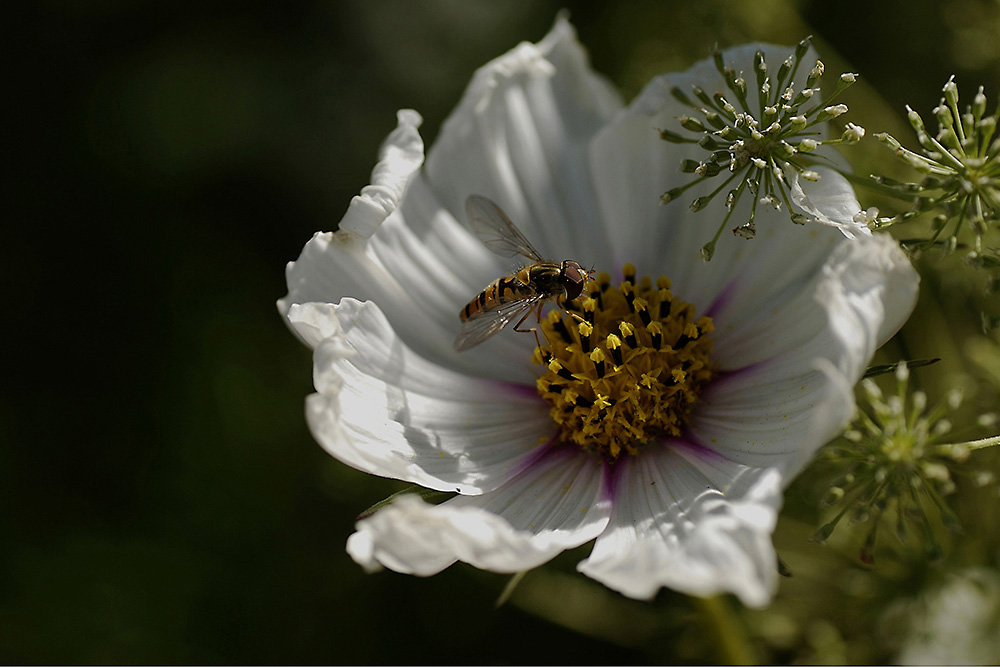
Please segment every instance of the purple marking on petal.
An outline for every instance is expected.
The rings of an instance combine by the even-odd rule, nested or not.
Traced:
[[[735,296],[738,290],[738,279],[733,279],[723,288],[706,310],[704,314],[714,319],[718,317],[719,313],[726,308]]]
[[[538,392],[537,388],[533,385],[515,382],[500,380],[489,380],[490,384],[496,386],[498,391],[521,398],[533,397],[540,401],[544,400]]]
[[[605,457],[602,463],[604,471],[604,493],[606,498],[613,503],[615,493],[614,493],[618,478],[620,474],[617,470],[622,466],[613,464]]]
[[[522,463],[511,477],[511,479],[521,475],[526,471],[537,465],[543,460],[553,455],[566,448],[557,446],[558,433],[556,432],[543,444],[537,447],[533,455]]]
[[[711,379],[709,383],[704,387],[707,392],[712,386],[724,385],[726,382],[735,380],[740,378],[744,375],[763,368],[767,366],[770,360],[766,359],[744,367],[719,372],[717,376]]]
[[[604,458],[604,464],[606,472],[605,481],[606,479],[605,492],[609,500],[613,503],[615,499],[616,491],[620,484],[620,480],[625,473],[626,469],[632,465],[631,455],[624,455],[614,461]],[[641,457],[641,448],[639,454]]]
[[[719,461],[730,461],[729,458],[705,445],[691,432],[687,431],[681,439],[673,439],[665,442],[668,447],[678,450],[685,450],[693,455],[706,460]]]

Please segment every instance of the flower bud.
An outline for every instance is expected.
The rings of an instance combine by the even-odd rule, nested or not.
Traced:
[[[660,129],[658,130],[660,137],[660,139],[672,143],[681,143],[685,141],[685,138],[680,135],[664,129]]]
[[[952,75],[943,87],[943,91],[948,104],[957,107],[958,99],[958,91],[957,84],[954,83],[954,75]]]
[[[681,161],[680,168],[681,173],[694,173],[698,167],[700,163],[698,161],[690,159],[685,159]]]
[[[693,212],[697,212],[703,209],[710,201],[711,197],[707,196],[703,196],[695,199],[690,205],[690,210]]]
[[[865,135],[865,129],[852,123],[848,123],[846,128],[841,138],[842,142],[846,144],[854,144],[859,142]]]
[[[848,107],[844,104],[835,105],[826,107],[823,111],[824,113],[829,115],[830,119],[841,115],[848,111]]]
[[[683,128],[693,132],[702,132],[706,131],[706,128],[700,121],[689,116],[684,115],[678,118],[679,123]]]
[[[980,86],[977,93],[974,97],[972,107],[973,115],[977,118],[981,118],[986,110],[987,99],[983,92],[984,90],[983,86]]]

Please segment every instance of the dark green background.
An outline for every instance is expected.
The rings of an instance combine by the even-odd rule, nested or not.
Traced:
[[[651,605],[630,602],[585,583],[591,616],[545,609],[530,592],[568,585],[526,578],[524,596],[495,612],[492,605],[506,578],[459,566],[431,579],[365,574],[343,552],[355,515],[399,486],[357,473],[331,459],[311,440],[303,420],[303,398],[311,391],[310,355],[284,327],[273,302],[285,293],[283,269],[315,230],[335,228],[352,195],[367,183],[380,141],[394,126],[397,107],[419,109],[428,146],[475,69],[523,40],[538,41],[566,6],[595,65],[631,98],[654,73],[685,67],[720,47],[754,39],[790,44],[812,33],[830,69],[859,71],[863,81],[849,119],[874,130],[900,131],[904,103],[928,114],[952,72],[968,96],[982,82],[994,106],[1000,69],[1000,6],[986,0],[902,2],[497,2],[477,1],[245,3],[46,0],[7,19],[4,248],[4,390],[0,405],[0,527],[0,661],[35,663],[516,663],[713,662],[719,659],[698,609],[683,597],[666,591]],[[932,278],[908,342],[914,357],[955,351],[936,381],[967,370],[963,341],[978,334],[975,288]],[[755,637],[761,660],[824,659],[801,618],[791,641]],[[806,543],[795,523],[778,537],[848,570],[851,559]],[[868,642],[864,620],[844,617],[833,622],[843,636]],[[810,522],[812,496],[791,494],[788,515]],[[815,592],[805,619],[821,617],[835,595]],[[569,554],[550,568],[554,575],[569,571],[582,554]],[[869,653],[846,653],[853,659],[887,659],[887,649],[874,644]]]

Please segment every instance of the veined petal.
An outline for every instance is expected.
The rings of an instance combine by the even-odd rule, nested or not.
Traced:
[[[816,167],[812,169],[820,175],[819,179],[815,181],[805,180],[796,170],[789,168],[785,171],[790,184],[792,201],[805,213],[818,223],[835,227],[851,240],[859,236],[870,236],[871,232],[867,225],[854,219],[862,209],[849,182],[839,173],[827,167]]]
[[[426,576],[438,572],[458,560],[492,571],[515,572],[529,569],[547,561],[565,549],[576,547],[596,537],[606,527],[610,511],[603,466],[598,458],[587,455],[575,449],[561,448],[552,451],[502,488],[480,496],[460,496],[436,506],[424,503],[414,496],[404,496],[385,509],[358,523],[356,533],[349,539],[348,550],[354,560],[369,570],[381,565],[396,571]]]
[[[459,560],[459,554],[477,562],[480,557],[501,554],[537,566],[550,558],[532,548],[528,533],[515,531],[501,518],[477,508],[453,508],[449,510],[427,504],[412,494],[398,499],[389,506],[357,524],[357,531],[348,538],[347,553],[370,573],[384,567],[401,573],[429,576],[437,573]]]
[[[786,482],[808,462],[817,449],[837,435],[851,417],[854,406],[852,387],[842,372],[831,364],[816,360],[811,368],[804,370],[789,369],[787,374],[771,379],[765,371],[735,373],[716,382],[703,393],[689,427],[688,439],[737,463],[761,468],[772,467],[781,471]]]
[[[749,312],[738,297],[728,301],[719,316],[720,326],[715,335],[722,368],[730,370],[706,389],[693,415],[690,430],[698,442],[737,461],[755,466],[778,466],[787,471],[797,471],[817,448],[834,436],[851,417],[854,402],[850,388],[860,378],[876,347],[900,327],[915,305],[918,277],[893,240],[880,236],[840,242],[810,280],[775,295],[755,312]]]
[[[317,233],[306,245],[297,261],[288,265],[289,294],[277,304],[286,317],[294,304],[335,302],[344,297],[366,298],[380,304],[393,327],[409,347],[435,363],[471,374],[529,383],[533,381],[527,362],[530,337],[506,337],[491,348],[491,354],[457,355],[452,345],[460,327],[459,311],[491,280],[503,274],[484,273],[493,277],[473,282],[460,275],[482,266],[487,250],[436,203],[420,176],[416,176],[401,206],[384,220],[373,238],[364,238],[348,231]],[[315,347],[320,339],[303,337],[305,343]],[[302,338],[304,329],[301,323],[293,328]],[[455,261],[443,261],[441,257],[452,257]]]
[[[380,158],[372,174],[372,184],[363,188],[361,194],[354,197],[336,233],[320,232],[305,246],[298,260],[287,265],[286,273],[289,292],[277,305],[284,316],[294,304],[314,302],[335,302],[344,296],[375,297],[406,310],[406,317],[412,323],[425,327],[432,324],[426,315],[409,297],[407,284],[398,280],[393,271],[368,244],[375,233],[384,230],[384,222],[395,214],[410,180],[423,163],[423,142],[417,130],[423,119],[413,110],[402,110],[397,114],[398,126],[384,141],[379,153]],[[390,232],[399,228],[389,224]]]
[[[306,416],[315,439],[336,458],[368,473],[410,481],[433,489],[474,494],[500,486],[539,456],[554,432],[548,409],[533,389],[467,377],[437,366],[414,353],[397,337],[379,308],[372,303],[345,299],[339,305],[303,304],[293,306],[289,316],[294,325],[329,333],[315,349],[314,382],[318,391],[307,398]]]
[[[502,517],[516,529],[527,531],[537,536],[537,541],[559,546],[560,550],[576,547],[594,538],[604,529],[610,514],[610,500],[607,495],[606,467],[599,456],[581,450],[574,446],[560,446],[549,450],[522,473],[500,488],[478,496],[457,496],[444,504],[456,507],[480,507]]]
[[[431,188],[449,211],[463,217],[466,196],[481,193],[497,202],[546,258],[557,260],[571,258],[587,265],[603,262],[608,230],[597,215],[586,155],[591,138],[622,106],[618,93],[589,67],[585,53],[567,19],[559,17],[549,34],[538,44],[523,43],[477,71],[455,111],[447,119],[427,161],[426,170]],[[502,260],[493,261],[494,268],[504,268]]]
[[[416,112],[404,110],[398,113],[399,126],[384,142],[373,175],[373,184],[364,188],[361,195],[354,198],[337,232],[319,232],[307,243],[298,259],[286,267],[288,294],[278,302],[279,311],[286,316],[293,304],[335,302],[346,296],[371,299],[381,304],[408,345],[424,356],[451,367],[500,378],[530,381],[530,374],[497,353],[479,360],[455,355],[451,346],[459,327],[458,311],[489,281],[501,274],[484,273],[471,283],[467,275],[480,270],[488,251],[437,202],[417,170],[423,162],[423,144],[418,132],[421,119]],[[303,340],[314,347],[319,342],[314,339]]]
[[[905,255],[891,238],[879,236],[849,242],[815,243],[826,250],[826,256],[811,267],[802,266],[790,256],[786,265],[796,280],[790,283],[774,269],[765,270],[762,265],[775,265],[778,258],[766,257],[750,266],[746,274],[736,276],[712,309],[719,366],[726,371],[743,369],[777,357],[799,356],[828,358],[853,376],[867,363],[875,349],[902,326],[915,304],[919,279]],[[850,353],[851,364],[839,363],[838,356]]]
[[[479,193],[496,199],[543,254],[556,261],[573,258],[589,266],[602,258],[598,252],[606,246],[605,231],[596,215],[584,159],[589,138],[622,106],[616,92],[588,67],[585,54],[568,22],[562,17],[539,45],[525,43],[477,71],[458,107],[446,121],[421,173],[413,172],[423,159],[416,112],[400,112],[400,126],[385,142],[373,178],[376,182],[356,198],[336,234],[317,234],[288,269],[289,294],[278,305],[285,314],[292,303],[333,302],[346,295],[380,302],[394,327],[413,350],[441,365],[479,375],[515,381],[531,381],[527,361],[533,341],[530,337],[502,336],[490,341],[483,356],[456,355],[451,347],[459,328],[458,312],[493,280],[510,272],[510,260],[491,253],[465,226],[465,198]]]
[[[581,572],[630,597],[649,600],[663,585],[690,594],[704,596],[732,591],[748,606],[757,607],[767,604],[776,586],[776,555],[770,541],[781,500],[781,479],[777,471],[747,468],[700,448],[682,443],[672,443],[620,461],[615,473],[612,516],[607,530],[598,538],[591,556],[577,566]]]

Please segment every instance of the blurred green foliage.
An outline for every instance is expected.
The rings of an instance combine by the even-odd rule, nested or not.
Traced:
[[[631,99],[655,73],[685,67],[720,47],[755,39],[790,44],[811,33],[831,71],[858,71],[865,85],[851,90],[852,121],[906,138],[904,103],[925,113],[937,102],[941,84],[953,73],[964,90],[981,83],[995,100],[1000,73],[1000,5],[990,0],[889,2],[794,0],[611,3],[506,1],[225,3],[45,0],[9,19],[8,130],[4,259],[7,286],[5,380],[0,406],[0,481],[5,509],[0,520],[0,661],[31,663],[712,663],[736,656],[748,661],[824,663],[892,661],[905,640],[912,606],[971,566],[996,575],[1000,556],[1000,518],[995,490],[961,482],[952,503],[966,525],[937,564],[886,538],[873,568],[860,566],[849,533],[824,548],[810,542],[826,480],[813,468],[790,488],[775,543],[794,574],[769,610],[745,612],[730,598],[702,604],[666,590],[651,604],[622,598],[572,572],[579,550],[524,578],[506,607],[492,609],[506,578],[457,566],[432,579],[364,574],[343,552],[356,514],[400,487],[350,470],[323,453],[304,428],[303,397],[310,392],[310,354],[285,330],[273,302],[285,292],[283,269],[316,229],[334,229],[351,196],[367,183],[380,140],[394,127],[396,108],[415,107],[425,116],[424,135],[429,144],[475,69],[523,40],[541,39],[561,7],[567,6],[593,61]],[[879,360],[940,356],[945,361],[914,374],[933,401],[957,383],[966,389],[965,422],[1000,405],[1000,347],[978,327],[982,288],[960,263],[924,262],[921,302],[909,326]],[[861,172],[885,161],[874,141],[850,155]],[[979,469],[1000,470],[997,452],[982,452],[972,460]],[[711,628],[732,630],[728,647]]]

